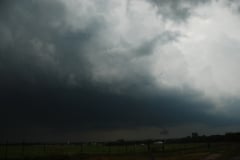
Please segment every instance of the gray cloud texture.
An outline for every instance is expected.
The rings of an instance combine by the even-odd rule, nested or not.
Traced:
[[[64,0],[18,1],[1,1],[0,28],[0,61],[1,115],[1,126],[6,132],[1,134],[7,137],[14,130],[21,130],[30,134],[30,130],[37,128],[43,132],[47,130],[60,130],[63,134],[69,132],[74,133],[101,130],[113,130],[149,127],[175,127],[188,124],[205,124],[211,126],[237,125],[239,121],[236,114],[239,99],[238,70],[239,32],[237,28],[240,24],[237,9],[223,1],[212,1],[200,0],[196,1],[184,0],[179,1],[169,0],[126,0],[122,1],[108,0]],[[224,23],[220,17],[225,17]],[[217,27],[221,24],[221,28]]]
[[[171,19],[178,22],[184,21],[188,19],[192,14],[192,10],[199,5],[203,4],[204,3],[209,3],[212,1],[206,0],[194,0],[196,1],[188,0],[178,0],[180,1],[172,0],[148,0],[155,6],[158,8],[158,13],[166,19]]]

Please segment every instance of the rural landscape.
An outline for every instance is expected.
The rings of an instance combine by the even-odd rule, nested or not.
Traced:
[[[239,151],[240,147],[240,133],[228,133],[224,135],[201,136],[193,135],[188,137],[176,139],[158,140],[127,141],[122,139],[120,140],[109,142],[103,142],[67,143],[33,143],[5,144],[1,144],[1,150],[0,155],[1,159],[18,160],[26,159],[29,160],[65,160],[113,160],[240,160],[240,155]]]
[[[0,160],[240,160],[240,0],[0,0]]]

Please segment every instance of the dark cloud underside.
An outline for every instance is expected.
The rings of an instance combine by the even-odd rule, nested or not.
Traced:
[[[96,1],[68,1],[46,0],[32,1],[24,0],[0,1],[0,91],[1,100],[0,105],[0,128],[5,131],[0,133],[4,137],[14,130],[28,132],[25,134],[32,134],[32,129],[43,129],[57,130],[63,133],[68,132],[85,132],[101,130],[111,130],[154,127],[159,128],[167,126],[174,127],[185,124],[200,123],[212,126],[218,126],[238,123],[238,119],[226,117],[224,113],[216,114],[212,112],[217,105],[202,92],[193,87],[184,79],[191,79],[186,76],[189,70],[185,55],[174,45],[187,36],[174,29],[164,27],[166,20],[178,25],[185,23],[190,19],[193,9],[210,1],[204,0],[193,1],[189,0],[144,0],[144,5],[153,7],[145,19],[139,18],[135,12],[141,15],[134,6],[129,6],[128,12],[122,9],[120,13],[114,9],[116,1],[106,1],[106,5],[101,5]],[[75,14],[73,6],[77,6],[81,8]],[[143,25],[149,20],[153,24]],[[237,102],[230,104],[235,107]],[[11,134],[12,138],[18,136]]]

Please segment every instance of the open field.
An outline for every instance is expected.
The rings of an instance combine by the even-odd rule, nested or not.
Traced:
[[[100,144],[84,144],[72,145],[74,144],[66,145],[61,144],[55,145],[39,145],[21,144],[16,145],[10,144],[6,145],[0,145],[0,159],[10,159],[8,160],[21,159],[44,159],[63,159],[61,160],[67,159],[72,160],[70,159],[97,160],[161,160],[210,160],[214,159],[225,160],[236,160],[240,159],[240,144],[236,143],[211,143],[210,145],[206,143],[183,143],[179,144],[164,144],[164,148],[162,144],[151,144],[149,149],[147,145],[118,145],[112,146]]]

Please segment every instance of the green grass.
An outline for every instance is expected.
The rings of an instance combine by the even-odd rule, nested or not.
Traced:
[[[51,159],[61,159],[58,157],[65,157],[70,159],[75,157],[80,157],[80,159],[99,159],[97,160],[106,159],[115,160],[120,159],[124,160],[131,159],[150,159],[152,155],[155,159],[170,160],[192,160],[196,159],[200,160],[209,155],[213,154],[217,154],[222,155],[217,158],[221,160],[228,159],[234,157],[240,156],[239,150],[240,148],[240,144],[234,143],[212,143],[209,149],[206,143],[190,143],[186,144],[165,144],[163,152],[162,145],[151,145],[152,152],[148,152],[147,146],[143,145],[115,146],[106,146],[98,144],[96,145],[93,144],[89,145],[86,144],[82,145],[19,145],[8,145],[6,149],[6,145],[0,145],[0,159],[32,159],[36,158],[43,159],[47,159],[48,156]]]

